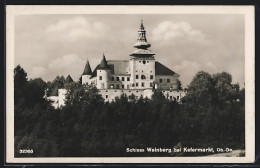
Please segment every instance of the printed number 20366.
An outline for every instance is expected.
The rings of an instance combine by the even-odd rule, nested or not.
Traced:
[[[19,153],[33,153],[33,149],[21,149],[20,148]]]

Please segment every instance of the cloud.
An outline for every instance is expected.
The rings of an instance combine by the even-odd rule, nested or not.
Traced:
[[[185,87],[188,85],[189,85],[193,78],[196,74],[198,72],[202,70],[207,72],[211,74],[216,73],[216,67],[213,63],[209,62],[206,63],[202,65],[196,62],[189,61],[187,60],[183,60],[181,63],[181,64],[175,66],[174,69],[179,75],[180,73],[180,81],[182,82],[182,86]]]
[[[206,35],[200,30],[194,29],[189,23],[185,22],[178,22],[164,21],[160,23],[159,24],[152,32],[153,38],[153,39],[157,41],[167,41],[171,40],[173,42],[182,42],[186,40],[191,41],[200,41],[202,42],[206,40],[207,39],[207,35]]]
[[[97,22],[91,23],[85,19],[86,18],[80,16],[76,16],[76,17],[65,19],[61,19],[59,20],[55,23],[48,25],[45,30],[47,34],[51,35],[52,39],[53,39],[57,38],[58,40],[61,38],[65,40],[71,40],[73,41],[81,39],[85,39],[86,37],[90,38],[94,38],[98,36],[102,35],[109,30],[108,26],[101,22]]]
[[[44,67],[40,66],[34,66],[28,74],[30,77],[31,78],[37,78],[41,76],[44,76],[46,72],[46,69]]]
[[[52,74],[57,74],[62,75],[66,77],[67,75],[71,75],[74,80],[78,80],[83,71],[84,67],[86,61],[81,59],[78,55],[74,54],[69,54],[71,55],[65,55],[61,57],[55,59],[49,63],[49,70],[54,73]],[[55,76],[52,77],[55,78]]]

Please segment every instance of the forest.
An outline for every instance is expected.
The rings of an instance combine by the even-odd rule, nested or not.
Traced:
[[[207,147],[220,148],[245,149],[245,90],[237,84],[232,84],[232,76],[226,72],[217,73],[212,75],[203,71],[198,72],[187,87],[187,92],[186,96],[182,98],[181,103],[167,100],[163,95],[160,90],[155,90],[152,99],[142,98],[136,100],[134,95],[130,98],[123,95],[110,103],[104,101],[97,88],[91,85],[81,85],[80,80],[75,82],[67,82],[63,76],[57,78],[51,82],[46,82],[40,78],[28,79],[27,74],[19,64],[14,70],[14,133],[15,157],[112,157],[143,156],[170,156],[174,157],[185,156],[196,156],[205,155],[205,153],[127,153],[125,148],[142,148],[151,147],[172,148],[178,144],[177,146],[199,148]],[[51,105],[52,102],[45,99],[45,94],[50,95],[55,86],[67,88],[68,92],[66,96],[66,106],[55,110]],[[20,150],[34,150],[30,153],[21,153]]]

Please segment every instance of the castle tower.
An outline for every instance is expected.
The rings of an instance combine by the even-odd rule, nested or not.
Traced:
[[[92,71],[88,60],[87,60],[82,76],[82,84],[90,84],[90,79],[92,75]]]
[[[97,88],[100,89],[108,89],[109,87],[109,79],[111,71],[110,70],[108,65],[104,54],[103,53],[103,57],[100,64],[97,69]]]
[[[130,56],[130,65],[132,89],[145,89],[150,88],[152,90],[155,79],[155,61],[154,56],[155,54],[151,52],[148,48],[152,45],[147,42],[146,33],[143,23],[142,19],[141,21],[141,25],[138,31],[138,35],[137,42],[133,45],[136,49]]]

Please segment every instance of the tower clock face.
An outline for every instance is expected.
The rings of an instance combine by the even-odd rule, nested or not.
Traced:
[[[146,64],[146,62],[147,61],[143,60],[143,64]]]

